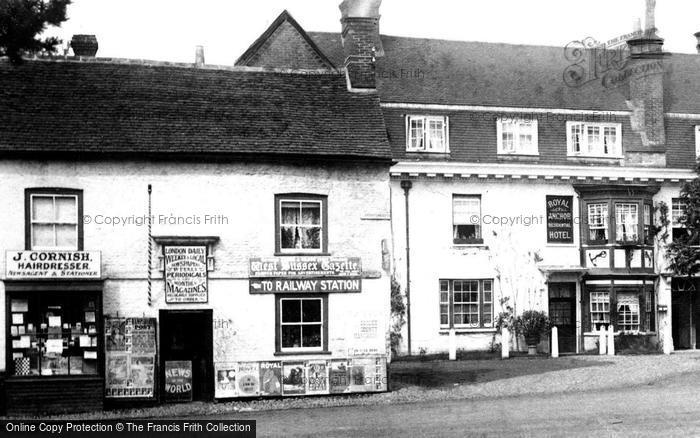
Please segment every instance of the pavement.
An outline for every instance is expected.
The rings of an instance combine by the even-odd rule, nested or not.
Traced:
[[[700,373],[693,372],[673,376],[663,380],[629,387],[576,393],[539,394],[481,400],[429,401],[401,404],[302,409],[241,413],[229,417],[241,420],[256,419],[258,436],[365,437],[375,436],[390,437],[422,436],[431,437],[529,437],[564,436],[617,437],[700,436],[700,403],[696,391],[700,384]]]

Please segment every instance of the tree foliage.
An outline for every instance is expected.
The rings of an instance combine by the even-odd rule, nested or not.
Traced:
[[[678,220],[678,224],[683,228],[685,232],[677,233],[674,237],[672,242],[668,246],[667,256],[669,269],[677,276],[692,276],[700,272],[700,176],[693,180],[684,184],[681,190],[680,196],[681,206],[681,214]],[[700,174],[700,164],[696,170]]]
[[[40,38],[40,36],[48,26],[58,26],[67,20],[66,9],[72,0],[0,0],[0,56],[8,56],[10,61],[17,64],[21,63],[23,54],[32,54],[41,52],[54,53],[61,42],[57,37]]]

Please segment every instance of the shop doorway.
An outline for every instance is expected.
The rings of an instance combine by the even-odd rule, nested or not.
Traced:
[[[696,280],[678,279],[672,279],[672,334],[674,349],[679,350],[692,349],[696,349],[697,345],[700,326],[697,321],[700,316],[700,303],[697,297],[698,291],[698,285]]]
[[[161,370],[166,370],[166,362],[184,362],[191,361],[191,399],[195,401],[211,401],[214,397],[214,383],[212,334],[213,326],[212,310],[160,310],[160,332]],[[165,400],[166,376],[161,377],[161,391]]]
[[[558,344],[560,353],[576,353],[576,336],[575,311],[576,283],[549,283],[549,315],[552,325],[557,327],[558,331]]]

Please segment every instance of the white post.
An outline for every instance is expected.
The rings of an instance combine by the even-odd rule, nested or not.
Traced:
[[[612,324],[611,323],[608,327],[607,340],[607,354],[610,356],[614,356],[615,354],[614,337],[614,329]]]
[[[454,328],[451,328],[449,334],[449,360],[452,361],[456,360],[456,333]]]
[[[605,355],[606,353],[606,332],[605,328],[601,327],[602,328],[598,330],[599,338],[599,355]]]
[[[559,356],[558,339],[558,328],[555,326],[553,326],[551,332],[551,357],[554,358],[558,358]]]
[[[509,358],[510,340],[510,333],[507,327],[503,327],[501,333],[501,356],[503,360]]]

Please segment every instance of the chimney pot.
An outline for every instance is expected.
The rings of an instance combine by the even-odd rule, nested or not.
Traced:
[[[97,39],[95,35],[77,34],[72,37],[70,45],[73,50],[74,56],[85,57],[94,57],[98,50],[98,43]]]
[[[697,41],[696,49],[697,49],[699,55],[700,53],[700,32],[697,32],[693,35],[696,37]]]
[[[205,62],[204,51],[204,47],[200,45],[199,44],[196,48],[195,65],[196,67],[200,67],[204,66]]]

